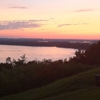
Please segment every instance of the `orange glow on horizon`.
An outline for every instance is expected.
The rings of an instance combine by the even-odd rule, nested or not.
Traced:
[[[1,35],[0,33],[1,37],[16,38],[43,38],[58,39],[100,39],[99,33],[96,34],[96,32],[94,36],[94,34],[86,34],[88,33],[84,34],[72,33],[62,33],[48,32],[49,33],[45,32],[41,33],[43,32],[30,32],[20,31],[16,30],[18,31],[2,31],[2,33]],[[19,35],[20,33],[20,37]]]

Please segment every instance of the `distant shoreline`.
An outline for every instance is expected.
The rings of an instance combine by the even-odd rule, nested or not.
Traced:
[[[0,45],[4,45],[17,46],[27,46],[34,47],[32,46],[39,47],[53,47],[66,48],[79,49],[87,50],[89,47],[90,46],[89,43],[64,43],[66,42],[62,43],[64,42],[60,43],[60,44],[52,42],[54,44],[53,45],[51,45],[48,43],[49,44],[44,44],[38,43],[40,44],[36,43],[30,44],[25,43],[27,44],[17,43],[0,43]],[[59,45],[54,45],[55,44],[57,44]]]
[[[63,40],[59,39],[51,39],[53,40],[49,39],[45,39],[47,40],[41,39],[8,39],[0,38],[0,45],[8,45],[23,46],[39,46],[44,47],[42,46],[47,47],[53,47],[68,48],[78,49],[87,50],[89,48],[90,44],[89,42],[84,40],[85,41],[81,40],[65,40],[61,39]],[[93,42],[92,40],[91,43]],[[43,42],[40,42],[41,41]]]

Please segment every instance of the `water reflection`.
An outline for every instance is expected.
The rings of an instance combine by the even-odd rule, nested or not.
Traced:
[[[50,59],[55,60],[68,58],[74,56],[74,54],[76,50],[76,49],[59,48],[57,47],[35,47],[21,46],[14,46],[0,45],[0,62],[5,62],[5,60],[7,57],[11,57],[13,59],[17,59],[24,54],[26,54],[26,56],[28,59],[28,61],[31,61],[35,59],[39,60],[43,60],[44,58],[46,59]]]

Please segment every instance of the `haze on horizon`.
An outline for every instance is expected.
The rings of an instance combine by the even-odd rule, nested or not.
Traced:
[[[100,39],[100,27],[99,29],[100,23],[100,0],[1,0],[0,3],[0,38],[56,38],[61,39],[59,38],[66,39]]]

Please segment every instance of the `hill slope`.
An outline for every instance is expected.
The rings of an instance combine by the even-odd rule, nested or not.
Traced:
[[[18,94],[13,95],[4,97],[2,98],[0,98],[0,100],[100,100],[100,88],[95,86],[95,80],[94,75],[98,73],[100,73],[100,68],[96,68],[86,72],[64,79],[58,81],[43,87],[35,89],[25,92]]]

